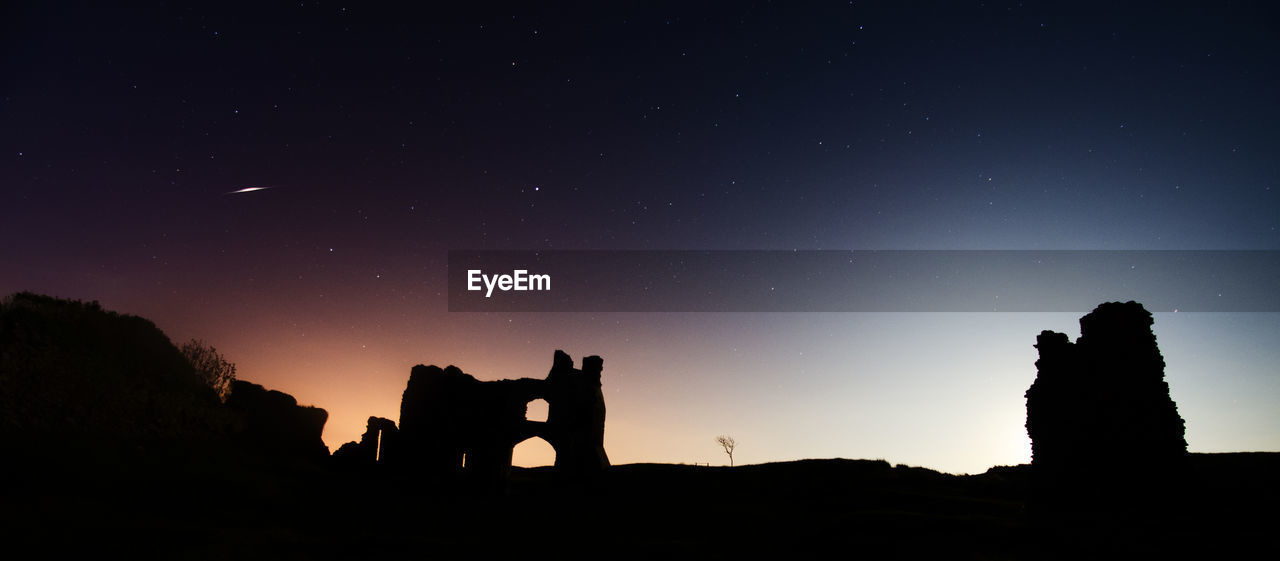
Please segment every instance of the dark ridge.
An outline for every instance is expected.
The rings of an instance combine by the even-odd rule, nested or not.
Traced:
[[[234,383],[224,405],[153,323],[88,304],[23,293],[0,302],[0,401],[5,455],[0,474],[10,485],[0,500],[8,556],[112,556],[178,558],[254,558],[507,557],[537,551],[559,558],[787,558],[836,555],[880,559],[1039,559],[1276,557],[1279,453],[1188,454],[1146,313],[1137,304],[1103,305],[1082,323],[1084,334],[1075,344],[1056,333],[1041,334],[1040,374],[1028,397],[1028,426],[1037,445],[1034,465],[995,466],[981,474],[955,475],[878,460],[814,459],[730,467],[659,464],[610,465],[603,450],[604,406],[600,390],[601,359],[589,356],[577,370],[568,355],[557,351],[547,378],[480,382],[454,368],[415,367],[406,386],[400,421],[369,417],[364,436],[328,458],[320,437],[327,414],[285,394],[243,381]],[[557,445],[556,467],[510,468],[510,446],[534,433]],[[546,424],[529,424],[522,407],[534,395],[552,405]],[[478,454],[499,460],[470,473],[459,454]],[[1133,406],[1112,412],[1099,392]],[[1143,430],[1106,427],[1140,419]]]

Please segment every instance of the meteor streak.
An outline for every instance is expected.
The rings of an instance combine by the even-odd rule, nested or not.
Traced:
[[[224,194],[234,194],[245,193],[263,190],[273,188],[268,186],[269,187],[248,187],[233,191],[228,192]]]

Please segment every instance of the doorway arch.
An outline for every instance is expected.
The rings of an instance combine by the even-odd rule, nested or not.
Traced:
[[[554,466],[556,457],[556,452],[549,442],[539,436],[531,436],[514,446],[512,453],[512,466],[521,467],[531,467]]]

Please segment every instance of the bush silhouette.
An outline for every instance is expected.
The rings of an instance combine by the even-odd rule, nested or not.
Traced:
[[[182,345],[181,351],[191,364],[198,378],[204,383],[214,390],[224,402],[227,398],[232,384],[236,379],[236,368],[234,364],[227,360],[212,346],[198,339],[193,339]]]

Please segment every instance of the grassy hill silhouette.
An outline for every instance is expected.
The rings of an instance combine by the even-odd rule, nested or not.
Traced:
[[[230,419],[221,413],[218,394],[199,379],[193,367],[163,332],[147,319],[105,310],[96,302],[69,301],[25,292],[12,295],[0,304],[0,432],[11,438],[67,440],[162,440],[201,438],[225,432]]]

